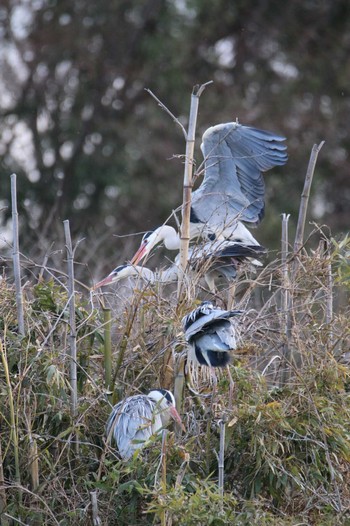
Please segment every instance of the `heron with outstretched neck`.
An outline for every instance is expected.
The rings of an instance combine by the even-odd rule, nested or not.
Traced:
[[[199,278],[204,277],[210,292],[216,293],[215,281],[219,278],[224,278],[229,283],[236,280],[238,272],[248,265],[251,269],[262,265],[258,258],[263,257],[266,253],[266,248],[254,245],[250,246],[242,245],[228,241],[221,241],[214,243],[207,243],[197,247],[193,247],[189,252],[188,266],[193,275]],[[154,271],[144,266],[140,266],[132,264],[119,265],[103,279],[93,286],[93,290],[108,285],[118,282],[129,277],[139,278],[148,283],[161,283],[165,284],[177,281],[180,273],[179,264],[179,257],[177,256],[174,263],[167,268],[156,271]]]
[[[203,170],[199,170],[199,174],[203,173],[203,180],[199,188],[192,193],[190,223],[190,238],[203,237],[207,240],[227,240],[250,246],[259,244],[245,225],[256,226],[263,219],[265,207],[265,186],[263,173],[277,166],[284,165],[288,160],[285,138],[270,132],[241,125],[236,121],[210,127],[203,135],[201,149],[204,157]],[[163,242],[166,248],[172,250],[180,250],[180,235],[172,226],[164,225],[151,232],[145,234],[138,250],[130,262],[137,264],[150,253],[151,248]]]

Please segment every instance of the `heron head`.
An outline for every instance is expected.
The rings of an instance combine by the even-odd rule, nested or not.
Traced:
[[[136,265],[147,255],[149,254],[151,250],[161,239],[157,239],[157,230],[154,231],[149,231],[145,233],[143,237],[139,248],[131,260],[131,264]]]
[[[129,274],[130,269],[130,265],[121,265],[117,267],[109,274],[102,280],[100,281],[92,287],[92,290],[96,290],[96,289],[106,285],[108,285],[118,281],[128,276]]]
[[[154,400],[159,406],[161,412],[164,415],[162,419],[167,420],[166,415],[169,414],[171,418],[172,418],[184,429],[181,418],[175,406],[175,399],[173,393],[168,390],[162,389],[157,389],[149,392],[148,396]]]
[[[149,254],[153,247],[162,242],[164,242],[166,247],[170,249],[177,249],[178,239],[177,233],[174,228],[168,225],[163,225],[154,230],[146,232],[143,237],[139,248],[131,260],[131,264],[136,265],[146,256]]]

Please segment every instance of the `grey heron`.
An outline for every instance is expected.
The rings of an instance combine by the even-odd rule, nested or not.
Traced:
[[[236,279],[238,270],[247,263],[252,267],[262,265],[256,258],[263,256],[266,252],[265,248],[259,245],[248,246],[237,243],[232,243],[226,240],[214,243],[207,243],[198,247],[193,247],[189,253],[189,268],[199,277],[203,276],[211,292],[215,293],[215,278],[222,277],[229,281]],[[117,267],[103,279],[93,286],[94,290],[103,286],[118,282],[129,277],[138,277],[144,281],[151,283],[161,283],[165,284],[177,281],[179,273],[179,262],[177,257],[173,265],[161,270],[153,271],[146,267],[130,264],[121,265]],[[148,250],[151,250],[151,245],[147,245]]]
[[[250,245],[260,245],[242,222],[256,225],[263,219],[265,204],[265,187],[263,173],[278,165],[284,165],[288,160],[285,138],[270,132],[241,125],[236,121],[210,127],[203,135],[201,149],[204,156],[204,176],[201,185],[192,193],[190,225],[190,238],[201,236],[211,239],[227,239]],[[150,233],[146,233],[139,248],[131,262],[136,264],[142,259],[146,245],[164,242],[167,249],[180,249],[180,238],[176,230],[166,224]]]
[[[288,160],[285,138],[267,131],[241,125],[237,122],[230,122],[208,128],[203,135],[201,147],[204,158],[204,179],[199,188],[193,192],[191,205],[192,221],[204,225],[207,231],[217,233],[232,240],[239,238],[247,232],[246,236],[252,235],[240,222],[256,225],[263,219],[265,204],[265,187],[263,173],[277,166],[284,165]],[[242,241],[252,245],[251,239],[242,239]],[[236,229],[243,227],[243,234]]]
[[[237,344],[236,337],[236,330],[230,318],[240,315],[243,311],[235,310],[223,310],[214,306],[211,302],[206,301],[183,318],[182,323],[186,341],[188,342],[190,349],[190,358],[201,365],[205,365],[209,367],[224,367],[229,363],[232,351],[236,349]]]
[[[153,271],[147,268],[147,267],[128,264],[118,266],[103,279],[93,286],[93,290],[131,277],[139,278],[149,283],[169,283],[177,281],[178,275],[178,269],[176,265],[173,265],[166,269],[157,271]]]
[[[148,395],[137,395],[131,396],[120,402],[114,406],[106,424],[106,438],[116,445],[121,456],[124,460],[128,460],[137,449],[141,448],[150,437],[159,432],[162,428],[167,426],[172,418],[182,426],[181,418],[175,407],[175,400],[174,396],[170,391],[163,389],[156,389],[149,392]]]

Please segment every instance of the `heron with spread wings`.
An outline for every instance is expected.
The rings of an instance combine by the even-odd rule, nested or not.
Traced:
[[[201,266],[198,262],[203,260],[204,253],[206,263],[212,257],[213,264],[206,277],[210,290],[214,291],[213,272],[217,275],[217,270],[228,279],[235,279],[238,267],[247,262],[255,266],[259,265],[258,257],[267,252],[253,236],[244,223],[255,226],[263,219],[265,204],[265,187],[263,173],[275,166],[284,165],[288,159],[285,138],[270,132],[240,125],[237,121],[209,127],[203,135],[201,147],[204,157],[203,180],[199,188],[192,193],[190,225],[190,235],[192,239],[199,236],[205,239],[204,243],[189,251],[189,260],[190,268],[197,269]],[[156,245],[163,243],[168,250],[180,250],[180,235],[174,228],[168,225],[163,225],[153,231],[145,233],[139,248],[131,260],[131,265],[135,265],[135,271],[128,265],[116,268],[105,278],[96,285],[94,289],[119,280],[129,275],[139,275],[149,281],[159,280],[165,282],[177,281],[178,272],[177,259],[169,269],[155,273],[144,267],[136,267],[141,260],[148,256]],[[218,242],[223,245],[218,248]]]
[[[192,194],[190,224],[190,238],[201,236],[209,240],[225,239],[249,246],[261,246],[243,223],[255,226],[263,219],[265,206],[265,186],[263,173],[276,166],[284,165],[288,160],[285,138],[270,132],[241,125],[236,121],[211,127],[205,131],[202,140],[201,149],[204,156],[204,176],[201,185]],[[151,232],[146,232],[138,250],[130,262],[137,265],[157,244],[162,243],[170,250],[178,250],[180,246],[180,236],[172,226],[164,225]]]

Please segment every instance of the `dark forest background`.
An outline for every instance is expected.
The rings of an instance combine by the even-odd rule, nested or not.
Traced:
[[[312,145],[326,140],[317,164],[308,219],[330,227],[334,236],[348,231],[350,192],[349,178],[350,62],[350,3],[346,0],[296,0],[292,2],[239,0],[113,0],[97,2],[93,0],[35,0],[31,2],[3,0],[0,9],[0,173],[1,245],[6,255],[10,223],[10,174],[16,171],[18,178],[18,198],[21,227],[21,252],[39,262],[49,252],[54,259],[56,250],[64,246],[62,221],[69,218],[74,242],[84,237],[75,258],[85,264],[80,272],[86,279],[89,273],[98,276],[131,255],[141,237],[116,237],[153,228],[162,223],[181,202],[183,167],[181,156],[186,150],[182,133],[145,90],[149,87],[186,126],[193,85],[214,80],[201,97],[197,131],[196,160],[201,162],[200,137],[208,126],[238,118],[241,123],[278,132],[288,138],[289,160],[287,165],[266,175],[267,198],[266,216],[255,235],[266,247],[278,250],[280,235],[280,213],[291,213],[292,228],[296,221],[301,191]]]

